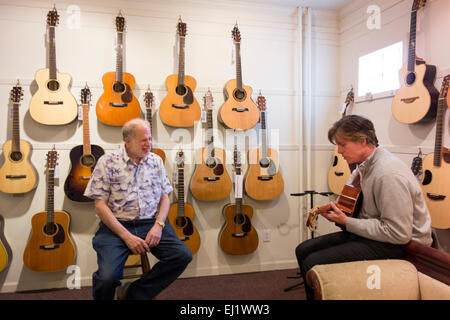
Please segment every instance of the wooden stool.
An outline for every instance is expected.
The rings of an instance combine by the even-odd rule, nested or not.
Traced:
[[[138,278],[147,273],[150,272],[151,268],[147,253],[143,253],[145,254],[129,255],[124,267],[124,270],[129,269],[141,267],[142,273],[140,274],[135,274],[125,275],[121,278],[123,279],[127,279]]]

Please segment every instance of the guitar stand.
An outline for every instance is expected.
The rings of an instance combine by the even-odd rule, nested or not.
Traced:
[[[323,196],[327,196],[335,194],[332,192],[318,192],[314,190],[306,190],[305,192],[301,193],[292,193],[289,195],[294,196],[304,196],[308,194],[310,195],[310,209],[314,209],[313,195],[318,194]],[[292,286],[288,287],[284,289],[284,292],[290,291],[290,290],[300,286],[303,285],[305,280],[302,280],[302,281]],[[286,278],[291,279],[298,279],[302,278],[302,276],[300,272],[296,272],[298,276],[289,276]],[[311,231],[311,237],[314,238],[314,231]]]

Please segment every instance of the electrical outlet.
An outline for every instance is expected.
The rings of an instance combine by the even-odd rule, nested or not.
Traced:
[[[266,242],[270,242],[271,240],[271,230],[269,229],[263,229],[263,241]]]

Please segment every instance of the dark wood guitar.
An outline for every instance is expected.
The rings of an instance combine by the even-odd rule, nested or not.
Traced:
[[[125,19],[120,13],[116,18],[117,41],[116,56],[116,71],[105,73],[102,78],[104,92],[100,97],[96,105],[96,113],[99,121],[105,124],[113,126],[121,126],[131,119],[139,117],[141,112],[139,102],[133,93],[135,83],[135,79],[133,75],[123,71],[123,43],[125,24]]]
[[[342,211],[349,217],[357,217],[362,204],[362,200],[363,196],[361,191],[360,182],[360,177],[358,173],[357,175],[353,180],[351,184],[346,184],[342,190],[335,204]],[[310,211],[308,216],[306,225],[312,232],[315,228],[316,222],[316,218],[319,214],[327,212],[332,210],[331,204],[327,204],[323,206],[317,207]]]
[[[69,123],[76,119],[78,107],[77,103],[69,88],[71,83],[71,76],[66,73],[58,73],[56,66],[55,29],[59,21],[59,16],[55,7],[53,10],[49,11],[47,17],[48,39],[48,68],[38,70],[35,74],[35,80],[39,88],[32,97],[30,101],[30,105],[29,110],[31,118],[37,122],[46,125],[64,125]]]
[[[204,102],[206,114],[207,122],[206,139],[205,143],[206,147],[203,147],[196,152],[196,157],[197,161],[194,173],[191,179],[190,188],[194,197],[200,200],[219,200],[225,198],[230,194],[232,185],[231,180],[225,166],[226,162],[226,155],[224,149],[214,147],[213,120],[212,111],[213,98],[209,89],[204,98]]]
[[[278,152],[275,150],[267,147],[266,120],[266,100],[264,96],[259,95],[257,99],[260,112],[261,132],[262,147],[249,151],[249,167],[245,181],[245,190],[248,196],[256,200],[272,200],[281,196],[284,190],[284,182],[279,167],[279,161]]]
[[[176,235],[190,250],[193,255],[199,250],[200,244],[200,236],[193,223],[195,213],[191,204],[185,202],[184,193],[184,153],[179,150],[176,161],[178,169],[178,182],[177,187],[178,193],[177,202],[172,204],[169,209],[168,218],[169,223],[173,226]]]
[[[5,193],[14,194],[19,194],[31,191],[36,186],[36,171],[30,161],[31,145],[26,141],[20,139],[20,131],[19,108],[23,93],[22,89],[17,82],[17,85],[12,88],[10,95],[10,99],[13,107],[12,112],[13,123],[12,128],[12,139],[5,142],[3,146],[3,154],[5,158],[5,161],[0,169],[0,191]]]
[[[64,192],[69,199],[79,202],[90,202],[94,200],[83,195],[87,185],[91,177],[92,173],[99,158],[105,153],[102,147],[95,145],[91,145],[90,141],[89,118],[89,108],[91,97],[90,89],[87,86],[81,90],[81,101],[83,112],[83,145],[80,145],[73,147],[70,153],[71,168],[64,185]]]
[[[161,157],[163,161],[164,164],[165,162],[166,156],[164,151],[162,149],[156,148],[153,147],[153,143],[152,122],[152,112],[153,102],[154,98],[152,93],[151,93],[149,89],[145,94],[144,98],[146,105],[146,118],[149,123],[150,127],[150,131],[152,135],[152,144],[151,151]]]
[[[356,166],[356,165],[349,166],[348,162],[346,161],[338,151],[338,146],[335,146],[332,157],[333,161],[328,173],[328,184],[329,188],[334,194],[338,194],[343,188],[350,178],[351,172]],[[345,102],[345,108],[342,114],[343,118],[345,116],[348,108],[354,102],[354,98],[353,87],[348,93]]]
[[[244,205],[242,201],[242,196],[237,193],[237,188],[241,188],[235,182],[235,204],[228,204],[223,209],[223,214],[225,218],[225,223],[220,231],[219,240],[221,249],[226,253],[232,255],[243,255],[252,253],[257,249],[259,242],[258,234],[251,221],[253,214],[253,208],[248,205]],[[235,144],[234,153],[234,164],[236,176],[237,177],[241,176],[241,169],[240,156]]]
[[[439,94],[438,90],[434,87],[434,83],[436,74],[436,66],[426,64],[424,60],[416,57],[416,27],[417,11],[421,8],[425,6],[426,0],[415,0],[412,7],[408,61],[400,71],[400,80],[401,84],[399,89],[395,95],[392,104],[392,113],[395,119],[400,122],[405,124],[409,124],[429,121],[435,119],[437,107],[437,101]]]
[[[23,259],[26,266],[31,270],[41,272],[50,272],[63,270],[73,263],[75,255],[75,248],[69,233],[70,216],[66,211],[54,211],[54,172],[58,156],[57,152],[54,148],[47,153],[47,187],[47,211],[37,213],[33,216],[31,221],[32,227],[31,235],[24,252]]]
[[[438,110],[436,120],[436,132],[434,153],[431,153],[425,156],[422,163],[423,169],[423,179],[421,185],[422,189],[431,217],[431,223],[432,227],[440,229],[446,229],[450,228],[450,216],[449,212],[450,198],[450,150],[442,146],[444,127],[445,112],[447,109],[445,106],[450,80],[450,74],[444,78],[442,85],[438,105]]]
[[[194,122],[200,120],[201,112],[199,104],[194,95],[194,91],[196,87],[196,80],[191,76],[185,74],[185,39],[187,28],[180,18],[177,25],[177,30],[179,38],[179,52],[178,75],[169,75],[166,79],[166,86],[168,93],[162,101],[159,110],[161,120],[165,125],[173,127],[190,127],[194,126]]]
[[[8,259],[9,260],[7,251],[4,245],[0,239],[0,272],[4,270],[6,267],[8,263]],[[1,217],[0,216],[0,221],[3,222],[3,218]]]
[[[224,90],[225,101],[219,110],[218,117],[219,121],[229,128],[237,130],[247,130],[255,126],[259,120],[259,112],[257,107],[251,98],[252,92],[252,88],[248,86],[243,85],[242,78],[242,73],[240,51],[241,34],[236,24],[232,31],[232,36],[234,40],[236,51],[236,79],[229,80],[226,84]]]

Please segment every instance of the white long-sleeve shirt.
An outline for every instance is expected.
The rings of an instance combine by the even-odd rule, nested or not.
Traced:
[[[350,178],[351,182],[356,173],[360,173],[363,198],[362,206],[358,218],[347,218],[346,223],[346,230],[369,239],[397,244],[407,244],[411,239],[428,246],[432,244],[431,231],[431,218],[420,186],[412,172],[405,163],[384,148],[379,146],[366,160],[355,169]]]

